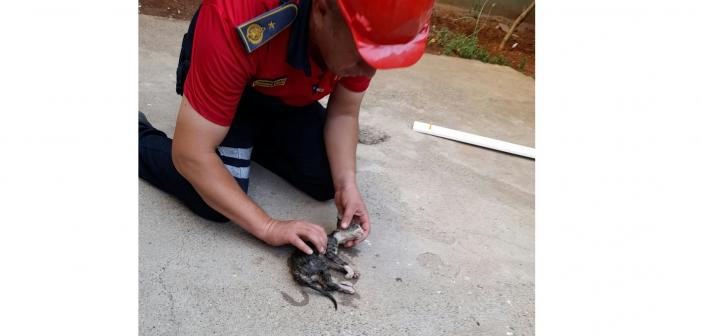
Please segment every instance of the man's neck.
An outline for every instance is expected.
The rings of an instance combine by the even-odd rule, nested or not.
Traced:
[[[308,23],[308,32],[311,32],[308,35],[309,40],[308,45],[308,53],[313,61],[317,66],[323,70],[328,69],[322,57],[318,46],[313,37],[315,35],[311,33],[314,32],[312,25],[312,19],[310,19]]]

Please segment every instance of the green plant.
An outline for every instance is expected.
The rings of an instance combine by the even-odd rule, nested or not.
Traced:
[[[475,28],[471,34],[467,35],[451,31],[447,28],[443,27],[436,32],[435,36],[431,39],[432,43],[436,42],[441,49],[443,54],[448,55],[456,55],[462,58],[479,60],[483,62],[488,63],[504,65],[508,65],[509,61],[502,55],[491,56],[488,50],[478,45],[478,34],[480,30],[479,24],[480,18],[487,3],[487,0],[483,0],[474,2],[474,9],[479,9]],[[491,9],[495,6],[493,2]],[[480,7],[475,7],[477,5]]]
[[[437,32],[436,39],[437,44],[442,48],[442,53],[449,55],[454,54],[462,58],[475,59],[485,62],[489,62],[491,58],[487,49],[483,48],[478,45],[478,39],[476,35],[465,36],[467,35],[452,32],[445,28],[443,28]]]
[[[520,62],[518,66],[518,69],[523,72],[525,68],[527,62],[527,58],[523,56],[522,56],[520,60]]]
[[[489,63],[503,65],[508,65],[509,63],[508,59],[507,59],[502,55],[499,55],[491,57]]]
[[[443,27],[436,33],[435,37],[432,40],[436,43],[441,47],[443,48],[442,53],[443,54],[450,54],[450,50],[448,53],[445,47],[448,42],[449,41],[451,32],[445,27]]]
[[[484,7],[487,2],[487,0],[475,0],[474,2],[473,0],[471,11],[470,11],[473,17],[478,18],[480,15],[480,13]]]
[[[484,9],[487,4],[487,0],[482,0],[484,1],[477,0],[479,1],[474,2],[474,6],[473,11],[474,13],[476,10],[476,5],[480,6],[480,8],[476,17],[476,21],[472,35],[477,37],[479,32],[483,27],[479,26],[481,17]],[[488,12],[487,16],[489,16],[493,8],[495,7],[496,3],[492,3]]]

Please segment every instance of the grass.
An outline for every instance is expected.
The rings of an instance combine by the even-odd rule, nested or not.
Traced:
[[[518,66],[518,69],[523,72],[525,68],[527,62],[527,58],[523,56],[522,56],[520,60],[520,62]]]
[[[487,4],[488,0],[477,0],[473,1],[472,7],[470,11],[472,17],[479,19],[482,14],[482,12]]]
[[[509,64],[509,61],[502,55],[490,55],[488,50],[478,45],[478,38],[476,33],[472,34],[469,36],[462,34],[453,32],[444,27],[438,31],[434,41],[442,48],[442,53],[448,55],[452,55],[454,54],[462,58],[479,60],[486,63],[504,65]]]
[[[484,9],[488,2],[487,0],[478,0],[473,3],[473,13],[477,13],[475,27],[473,33],[469,35],[453,32],[444,27],[438,31],[435,38],[430,41],[430,43],[435,42],[442,48],[442,54],[450,55],[454,54],[462,58],[479,60],[486,63],[504,65],[509,65],[509,61],[502,55],[491,55],[487,49],[483,48],[478,45],[478,34],[481,28],[479,23]],[[495,5],[494,2],[490,7],[489,13]]]

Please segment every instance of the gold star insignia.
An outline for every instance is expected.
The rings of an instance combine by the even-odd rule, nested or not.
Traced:
[[[272,21],[268,23],[268,27],[271,29],[275,29],[275,24],[276,26],[275,22]]]

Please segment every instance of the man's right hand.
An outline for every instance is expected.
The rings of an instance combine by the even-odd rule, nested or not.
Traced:
[[[325,253],[327,242],[327,236],[325,230],[319,225],[300,220],[279,221],[281,220],[270,219],[266,224],[266,228],[260,238],[269,245],[275,246],[279,246],[287,244],[291,244],[308,255],[313,253],[312,249],[304,241],[308,241],[314,245],[320,253]]]

